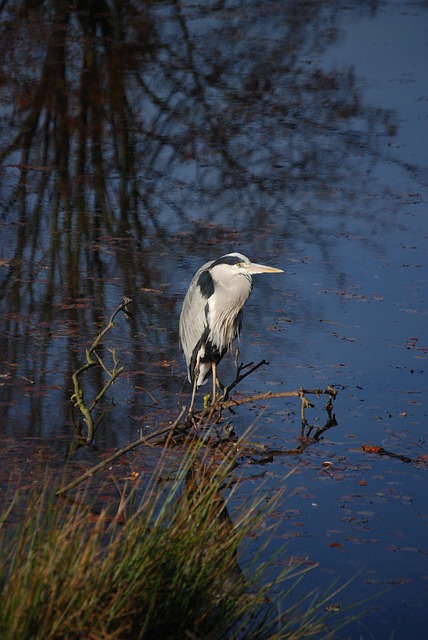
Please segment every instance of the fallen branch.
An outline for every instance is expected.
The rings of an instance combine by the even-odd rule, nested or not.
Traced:
[[[292,391],[272,392],[243,397],[231,400],[218,399],[212,405],[201,410],[187,415],[181,426],[185,429],[193,428],[197,431],[211,428],[221,422],[223,410],[228,410],[234,413],[233,409],[241,405],[272,399],[300,397],[301,401],[301,433],[300,438],[302,442],[314,442],[319,439],[322,433],[333,426],[338,426],[333,411],[333,401],[339,392],[329,386],[325,389],[300,389]],[[305,410],[314,406],[308,399],[306,395],[328,395],[328,400],[325,409],[327,413],[327,420],[323,428],[312,426],[307,422]],[[289,453],[295,454],[302,452],[307,445],[301,446]],[[264,363],[263,361],[250,369],[248,375]],[[237,376],[234,382],[240,379],[240,371],[244,367],[240,366],[237,370]],[[227,394],[231,387],[225,388],[225,397]],[[315,428],[315,435],[310,435]],[[251,363],[245,367],[253,365]]]
[[[321,395],[327,395],[331,398],[335,398],[338,392],[334,389],[328,386],[327,389],[302,389],[291,391],[275,392],[271,392],[230,400],[224,402],[220,401],[216,403],[220,409],[224,410],[233,407],[245,404],[278,398],[293,397],[299,397],[303,399],[307,395],[315,395],[319,397]]]
[[[243,397],[230,400],[219,399],[210,406],[199,411],[188,415],[184,423],[185,427],[191,425],[196,428],[201,426],[205,423],[209,423],[215,418],[217,423],[221,418],[222,413],[225,409],[233,412],[233,408],[237,407],[244,404],[254,403],[265,400],[299,397],[301,400],[301,413],[302,427],[307,426],[307,422],[305,416],[305,409],[314,407],[306,396],[315,394],[318,398],[321,395],[329,395],[329,400],[325,408],[330,416],[333,408],[332,401],[339,392],[328,385],[327,389],[305,389],[301,388],[293,391],[270,392]],[[262,364],[262,363],[252,368],[249,373]]]

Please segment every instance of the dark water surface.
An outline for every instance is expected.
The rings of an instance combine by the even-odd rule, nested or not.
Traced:
[[[240,384],[240,394],[332,386],[340,391],[334,407],[338,424],[299,455],[276,456],[272,463],[247,468],[240,495],[286,485],[288,498],[278,518],[277,540],[289,539],[289,552],[321,563],[302,584],[302,592],[356,577],[338,598],[344,606],[373,596],[362,624],[341,632],[343,638],[425,638],[428,594],[427,291],[428,76],[426,72],[428,7],[423,1],[236,2],[168,2],[106,3],[102,11],[80,11],[69,3],[4,2],[1,9],[0,116],[0,303],[2,492],[10,473],[23,465],[22,451],[47,443],[58,466],[66,459],[72,432],[70,417],[71,374],[84,360],[84,350],[125,294],[133,298],[133,320],[119,318],[109,339],[126,370],[112,390],[116,405],[96,435],[100,452],[134,440],[140,428],[152,428],[172,421],[190,394],[178,345],[178,317],[183,296],[194,271],[207,260],[237,249],[255,261],[285,268],[285,275],[256,276],[240,344],[241,361],[270,362]],[[255,421],[257,441],[285,451],[299,446],[300,408],[296,401],[273,401],[241,409],[233,421],[238,434]],[[319,398],[307,418],[322,427],[325,400]],[[233,377],[233,358],[224,358],[221,378]]]

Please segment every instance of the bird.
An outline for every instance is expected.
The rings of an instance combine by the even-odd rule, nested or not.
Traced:
[[[212,403],[216,398],[217,366],[241,331],[244,306],[251,293],[253,285],[252,275],[263,273],[284,273],[281,269],[251,262],[249,258],[237,252],[232,252],[202,265],[193,277],[184,298],[179,321],[179,335],[180,347],[184,354],[187,367],[188,380],[192,386],[192,396],[189,408],[189,416],[193,411],[195,395],[199,387],[205,384],[212,373],[213,387]]]

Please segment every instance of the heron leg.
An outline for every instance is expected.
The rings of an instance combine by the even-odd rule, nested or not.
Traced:
[[[197,390],[197,383],[199,375],[200,361],[199,357],[198,357],[194,371],[193,384],[193,386],[191,400],[189,407],[188,415],[192,415],[194,406],[196,392]]]
[[[197,387],[197,379],[195,379],[193,383],[193,387],[192,391],[191,402],[190,402],[188,414],[191,415],[193,412],[195,398]]]
[[[215,362],[212,362],[212,372],[213,390],[211,404],[214,404],[216,401],[216,394],[217,374],[217,366]]]
[[[227,387],[223,384],[217,376],[217,364],[214,362],[212,362],[212,387],[211,406],[219,399],[224,401],[226,390],[227,392]],[[207,408],[210,397],[208,393],[204,398],[204,407]],[[221,396],[217,391],[217,388],[221,392]]]
[[[213,361],[212,366],[212,395],[211,404],[215,403],[219,399],[223,399],[226,389],[226,388],[222,383],[217,376],[217,365]],[[218,393],[218,389],[222,393],[220,394]]]

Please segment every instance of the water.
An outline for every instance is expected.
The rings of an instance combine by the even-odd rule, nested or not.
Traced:
[[[2,485],[17,468],[31,475],[37,455],[60,468],[67,454],[72,432],[70,414],[71,376],[100,327],[126,294],[133,298],[133,320],[119,319],[107,343],[117,351],[126,372],[112,389],[116,405],[96,435],[100,452],[135,440],[139,430],[168,424],[190,396],[176,334],[181,301],[193,273],[206,259],[237,249],[256,261],[284,268],[285,275],[256,276],[254,290],[246,308],[240,355],[243,362],[265,359],[270,362],[240,384],[240,394],[332,386],[340,390],[334,409],[338,424],[299,456],[277,455],[272,463],[247,467],[241,495],[286,485],[288,497],[278,518],[275,540],[288,539],[290,554],[308,556],[321,565],[305,582],[305,590],[356,577],[338,598],[344,606],[372,596],[364,621],[340,637],[422,638],[427,588],[426,421],[426,283],[427,145],[426,6],[423,2],[277,3],[253,2],[195,7],[192,3],[143,3],[135,13],[80,14],[59,1],[54,12],[28,5],[27,18],[19,21],[2,9],[1,187],[1,428],[4,443]],[[299,402],[276,400],[241,409],[233,421],[238,434],[255,421],[257,442],[286,451],[299,445]],[[319,427],[325,423],[324,398],[307,415]],[[226,357],[220,367],[222,379],[233,377],[233,359]],[[134,453],[131,464],[142,467],[148,462]],[[362,447],[381,447],[388,455],[372,453]]]

